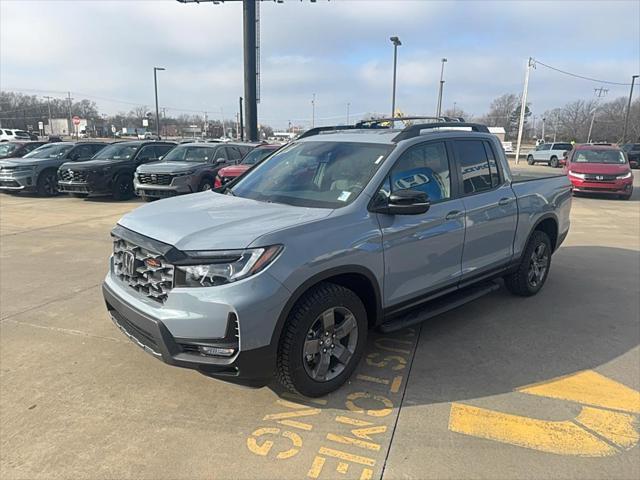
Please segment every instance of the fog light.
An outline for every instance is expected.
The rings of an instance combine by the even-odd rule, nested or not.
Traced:
[[[215,356],[221,356],[230,357],[235,353],[235,349],[231,348],[225,348],[209,346],[198,346],[198,349],[201,354]]]

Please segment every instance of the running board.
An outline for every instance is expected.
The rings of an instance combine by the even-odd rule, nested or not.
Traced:
[[[424,307],[416,309],[405,315],[397,317],[384,323],[379,326],[379,330],[384,333],[389,333],[424,321],[459,307],[494,291],[501,287],[496,281],[489,281],[470,286],[439,298],[427,303]]]

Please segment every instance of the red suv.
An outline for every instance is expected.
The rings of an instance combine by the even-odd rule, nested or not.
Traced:
[[[589,144],[577,146],[567,154],[564,170],[572,184],[574,192],[611,194],[627,200],[631,197],[633,188],[633,176],[630,166],[624,153],[617,145],[593,145]]]
[[[238,165],[228,166],[219,170],[214,181],[214,188],[218,188],[239,176],[256,164],[259,163],[276,150],[281,147],[278,145],[262,145],[257,147],[247,154]]]

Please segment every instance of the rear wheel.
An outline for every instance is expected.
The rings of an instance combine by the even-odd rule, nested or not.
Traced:
[[[558,158],[556,156],[552,156],[550,160],[550,166],[554,168],[558,168],[559,164]]]
[[[206,177],[204,178],[203,178],[199,185],[198,190],[200,192],[210,190],[213,188],[213,182],[210,178]]]
[[[528,155],[527,158],[527,162],[529,165],[533,165],[535,163],[534,159],[532,155]]]
[[[39,175],[37,182],[37,194],[40,196],[50,197],[58,194],[57,171],[53,170],[46,170]]]
[[[309,397],[318,397],[329,393],[340,387],[352,374],[362,355],[366,344],[367,324],[366,310],[360,298],[352,291],[344,287],[330,283],[321,283],[303,295],[291,312],[285,325],[278,349],[277,368],[277,377],[280,384],[290,390]]]
[[[537,230],[532,234],[523,254],[520,264],[515,272],[510,274],[505,277],[505,283],[510,292],[516,295],[523,296],[531,296],[536,294],[543,286],[547,278],[550,267],[552,250],[550,240],[547,234],[541,231]]]
[[[133,195],[133,187],[132,178],[127,175],[121,175],[116,178],[113,185],[112,196],[113,200],[123,200],[130,199]]]
[[[70,195],[75,198],[78,198],[83,199],[88,197],[88,194],[86,193],[71,193]]]

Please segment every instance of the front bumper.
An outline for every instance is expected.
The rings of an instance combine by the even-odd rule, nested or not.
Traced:
[[[65,181],[58,179],[58,190],[62,193],[75,193],[91,195],[108,195],[112,194],[112,186],[109,181],[102,180],[100,181],[93,181],[90,179],[84,182],[75,182]]]
[[[22,172],[2,173],[0,175],[0,190],[13,191],[29,190],[34,188],[37,181],[37,177],[35,171],[20,171]]]
[[[277,342],[273,340],[278,316],[288,297],[288,291],[276,280],[263,273],[241,282],[246,284],[236,289],[233,284],[221,287],[194,289],[174,288],[163,305],[142,297],[109,273],[103,285],[103,296],[112,319],[119,329],[136,344],[155,357],[170,365],[193,369],[203,374],[234,383],[255,387],[264,386],[272,380],[276,362]],[[198,346],[207,346],[236,349],[231,357],[203,355],[198,350]],[[192,296],[189,290],[200,290]],[[246,298],[250,296],[255,298],[250,303]],[[224,287],[228,287],[225,296]]]
[[[592,193],[613,194],[618,195],[631,193],[633,189],[633,178],[604,182],[588,181],[569,176],[570,180],[572,184],[574,192],[585,193]]]
[[[136,195],[143,197],[164,198],[185,194],[193,193],[197,191],[197,185],[192,185],[193,181],[191,176],[177,176],[172,179],[172,183],[169,185],[162,185],[147,183],[141,183],[136,176],[134,179],[134,187]]]

